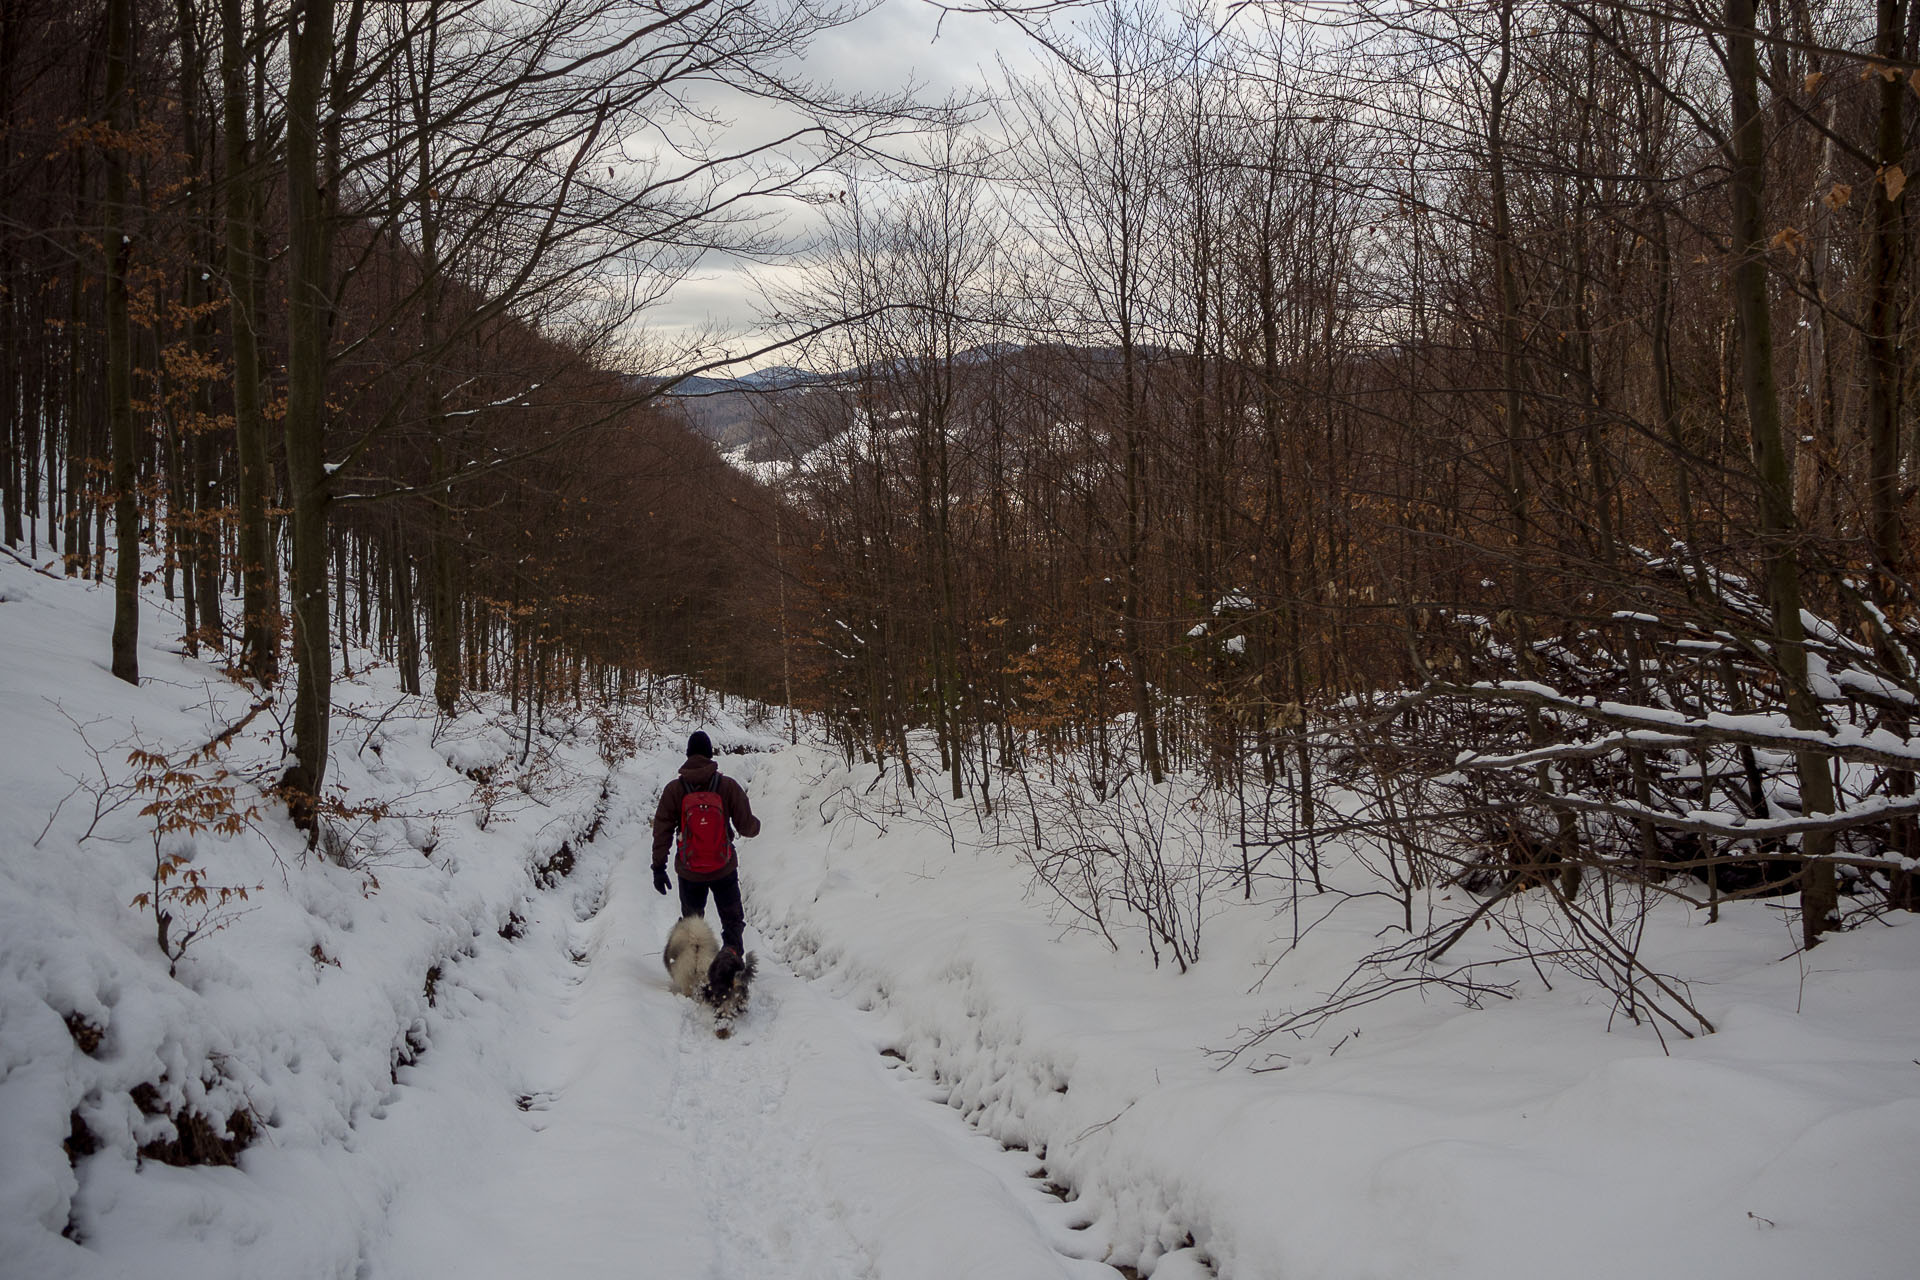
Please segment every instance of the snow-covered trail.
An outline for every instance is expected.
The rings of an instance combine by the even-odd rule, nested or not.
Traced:
[[[529,942],[546,933],[565,945],[506,948],[516,971],[452,973],[444,1005],[452,1012],[419,1065],[404,1071],[385,1120],[367,1136],[373,1168],[399,1170],[381,1194],[387,1234],[364,1245],[360,1274],[367,1277],[648,1276],[772,1280],[1114,1277],[1112,1268],[1074,1258],[1076,1211],[1044,1193],[1028,1160],[975,1133],[926,1086],[879,1052],[888,1042],[883,1021],[790,972],[750,930],[761,964],[752,1006],[729,1041],[715,1038],[706,1011],[670,993],[658,953],[678,902],[651,889],[642,820],[632,818],[601,836],[626,847],[585,919],[531,921]],[[780,839],[771,820],[758,845]]]

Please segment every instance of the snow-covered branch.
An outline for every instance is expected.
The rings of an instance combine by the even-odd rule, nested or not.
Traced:
[[[1613,728],[1655,735],[1653,740],[1633,741],[1623,738],[1609,747],[1732,744],[1789,752],[1810,751],[1849,762],[1900,770],[1920,769],[1920,748],[1886,730],[1865,731],[1845,725],[1825,730],[1800,730],[1788,723],[1784,714],[1714,712],[1694,717],[1673,710],[1568,695],[1541,683],[1525,681],[1498,681],[1461,685],[1433,684],[1420,692],[1483,701],[1502,702],[1560,711]],[[1531,752],[1503,759],[1462,756],[1459,767],[1505,767],[1551,757]]]

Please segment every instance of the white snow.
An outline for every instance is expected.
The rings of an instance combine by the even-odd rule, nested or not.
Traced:
[[[1380,1001],[1229,1060],[1218,1054],[1273,1017],[1319,1004],[1399,917],[1396,902],[1308,896],[1297,949],[1283,881],[1215,886],[1192,970],[1156,969],[1124,920],[1114,950],[1031,887],[1015,854],[984,838],[970,804],[908,795],[737,704],[635,723],[639,753],[603,761],[611,733],[584,714],[539,725],[525,761],[508,708],[487,695],[442,721],[377,666],[341,683],[333,772],[352,805],[328,856],[310,853],[256,785],[281,767],[278,724],[261,714],[219,758],[260,814],[241,837],[178,840],[211,882],[258,886],[226,929],[193,942],[170,978],[149,915],[126,905],[149,885],[154,848],[136,803],[97,816],[90,792],[124,774],[127,743],[179,757],[246,712],[248,694],[166,647],[178,623],[149,608],[137,691],[105,671],[111,592],[47,579],[0,560],[0,1275],[28,1277],[519,1277],[541,1275],[920,1280],[1114,1276],[1111,1262],[1157,1277],[1449,1278],[1906,1276],[1920,1244],[1920,926],[1897,914],[1792,959],[1791,926],[1766,902],[1728,903],[1714,926],[1674,902],[1653,907],[1642,957],[1685,977],[1719,1034],[1666,1042],[1614,1018],[1595,988],[1514,971],[1514,999],[1471,1010],[1440,994]],[[649,883],[646,819],[691,727],[709,729],[766,826],[740,849],[760,980],[734,1038],[719,1042],[697,1006],[669,994],[657,953],[675,910]],[[173,1168],[134,1154],[173,1127],[132,1101],[146,1082],[174,1109],[254,1112],[266,1128],[233,1168]],[[71,1165],[61,1146],[76,1110],[101,1146]],[[94,1056],[76,1046],[67,1014],[105,1029]],[[1367,849],[1322,848],[1331,885]],[[1499,954],[1492,933],[1460,944],[1481,959]],[[539,874],[565,842],[572,874]]]

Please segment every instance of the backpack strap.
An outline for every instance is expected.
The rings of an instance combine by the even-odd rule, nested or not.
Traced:
[[[680,802],[683,806],[688,795],[703,791],[710,791],[719,798],[731,832],[732,819],[724,794],[719,786],[723,776],[717,770],[708,783],[696,785],[683,778],[679,780],[682,786],[682,794]]]

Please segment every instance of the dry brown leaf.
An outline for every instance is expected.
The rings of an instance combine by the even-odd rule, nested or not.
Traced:
[[[1888,83],[1892,83],[1897,80],[1899,73],[1897,66],[1887,64],[1876,68],[1883,79]]]
[[[1816,71],[1806,74],[1804,81],[1804,90],[1809,95],[1815,93],[1825,77],[1825,73]]]
[[[1920,70],[1916,70],[1909,78],[1909,83],[1916,93],[1920,95]]]
[[[1851,195],[1851,185],[1843,183],[1835,182],[1823,199],[1828,208],[1836,211],[1849,203]]]
[[[1773,237],[1769,246],[1770,250],[1786,249],[1797,254],[1803,243],[1803,237],[1797,229],[1791,226],[1783,226]]]
[[[1891,201],[1898,201],[1907,180],[1903,168],[1898,164],[1887,166],[1878,174],[1885,187],[1887,199]]]

